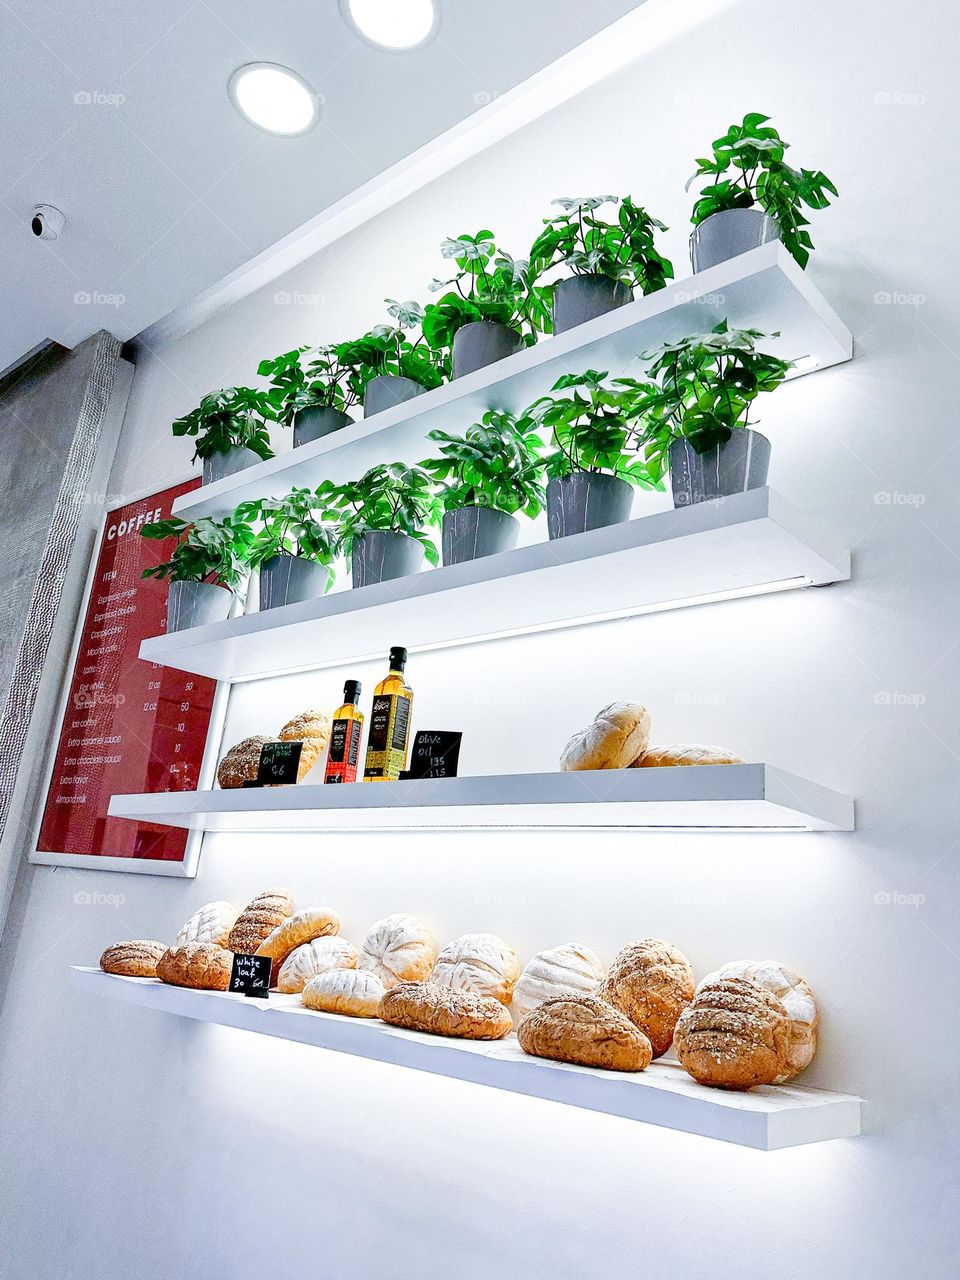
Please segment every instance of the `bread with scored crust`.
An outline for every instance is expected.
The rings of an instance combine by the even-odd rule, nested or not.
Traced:
[[[595,994],[605,975],[602,963],[590,948],[574,943],[567,943],[537,953],[525,966],[514,989],[511,1005],[515,1017],[523,1017],[548,999],[562,995]]]
[[[319,974],[334,969],[355,969],[359,956],[357,949],[347,939],[337,936],[318,937],[295,949],[287,958],[280,969],[277,986],[282,993],[293,994],[300,993],[308,981]]]
[[[773,1085],[782,1074],[790,1050],[791,1034],[789,1019],[781,1000],[757,982],[745,977],[714,977],[699,984],[693,1000],[680,1015],[674,1038],[676,1056],[684,1068],[700,1084],[731,1090],[745,1090],[758,1085]]]
[[[626,768],[633,764],[645,751],[649,742],[651,720],[648,710],[640,704],[629,702],[615,702],[603,708],[589,725],[572,736],[562,752],[560,766],[562,771],[571,771]]]
[[[279,888],[265,891],[257,895],[242,911],[228,937],[227,945],[230,951],[245,954],[255,954],[260,946],[275,929],[293,914],[293,899],[286,889]]]
[[[413,982],[425,980],[429,977],[437,955],[436,941],[427,926],[416,917],[405,913],[395,913],[373,924],[363,941],[358,968],[377,974],[387,990],[401,982]]]
[[[198,909],[185,923],[178,932],[175,940],[177,945],[198,942],[208,942],[222,946],[226,946],[229,935],[239,916],[241,910],[229,901],[218,900],[206,904]]]
[[[649,1040],[625,1015],[598,997],[590,995],[563,995],[549,999],[521,1019],[517,1034],[522,1049],[530,1055],[590,1067],[632,1072],[644,1071],[652,1059],[652,1049]]]
[[[660,939],[646,938],[623,947],[614,960],[598,994],[625,1014],[650,1040],[655,1058],[659,1058],[670,1048],[677,1022],[683,1010],[693,997],[695,989],[694,975],[688,960],[678,948]]]
[[[672,745],[670,746],[648,746],[642,755],[632,763],[631,767],[637,768],[743,764],[745,760],[722,748],[699,745]]]
[[[405,982],[386,992],[379,1005],[379,1017],[392,1025],[443,1036],[480,1040],[501,1039],[512,1030],[512,1020],[506,1007],[492,996],[482,996],[429,982]]]
[[[157,976],[162,982],[189,988],[224,991],[228,989],[232,970],[233,953],[211,943],[194,943],[168,949],[157,964]]]
[[[121,942],[108,947],[100,957],[100,967],[105,972],[121,976],[136,977],[156,977],[158,962],[166,950],[165,944],[155,941],[138,939]]]
[[[339,933],[340,921],[336,913],[330,909],[321,907],[302,910],[281,921],[260,944],[256,951],[257,955],[270,957],[278,967],[282,965],[289,955],[298,948],[315,939]]]
[[[519,960],[512,946],[496,935],[489,933],[473,933],[463,935],[444,946],[438,955],[429,981],[458,990],[468,991],[478,995],[489,995],[508,1005],[520,972]]]
[[[778,962],[768,960],[764,961],[738,961],[724,964],[715,975],[709,975],[705,982],[713,978],[746,977],[758,983],[781,1001],[787,1014],[790,1027],[790,1040],[782,1070],[775,1083],[781,1083],[793,1079],[811,1063],[816,1051],[820,1015],[817,1000],[808,983],[798,974]]]
[[[310,1009],[358,1017],[378,1018],[380,1001],[385,994],[383,984],[375,974],[365,971],[353,969],[332,969],[311,978],[303,988],[302,997],[303,1004]]]
[[[221,788],[226,789],[242,788],[245,781],[256,781],[258,774],[262,747],[271,739],[261,735],[254,735],[244,739],[231,748],[220,762],[217,772],[217,779]]]
[[[298,766],[298,782],[302,781],[324,753],[328,744],[332,725],[332,716],[324,711],[313,709],[300,713],[285,724],[278,736],[279,740],[287,742],[299,741],[303,744]]]

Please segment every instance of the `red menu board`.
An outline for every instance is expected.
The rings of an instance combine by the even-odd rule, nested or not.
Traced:
[[[176,542],[143,539],[138,533],[143,524],[170,516],[174,499],[198,486],[197,478],[107,512],[78,646],[37,845],[38,852],[179,862],[185,858],[188,832],[106,816],[112,794],[197,789],[216,685],[213,680],[143,662],[137,657],[141,640],[165,630],[168,583],[142,577],[143,570],[168,558]]]

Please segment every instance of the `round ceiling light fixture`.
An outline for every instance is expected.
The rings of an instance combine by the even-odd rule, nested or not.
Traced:
[[[300,136],[311,130],[319,120],[321,113],[319,96],[304,78],[289,68],[269,62],[256,62],[240,66],[231,75],[228,86],[231,101],[242,116],[257,127],[269,133],[282,136]]]
[[[424,45],[436,34],[440,24],[440,11],[439,0],[340,0],[342,11],[350,24],[362,38],[379,48],[395,51],[408,51]]]

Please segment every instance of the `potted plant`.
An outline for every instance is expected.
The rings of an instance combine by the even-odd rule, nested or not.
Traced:
[[[233,387],[210,393],[203,397],[198,407],[172,424],[173,436],[187,436],[195,439],[194,461],[199,456],[203,461],[203,484],[209,484],[272,456],[267,422],[273,418],[273,408],[268,392],[243,387]]]
[[[142,577],[170,581],[166,631],[172,632],[225,620],[229,617],[235,596],[239,594],[246,580],[254,538],[251,526],[235,515],[221,520],[205,517],[190,523],[174,517],[146,524],[140,530],[142,537],[158,540],[177,539],[169,559],[143,570]]]
[[[829,206],[829,194],[839,194],[831,180],[820,171],[793,168],[783,160],[788,146],[768,123],[769,117],[760,113],[748,113],[740,125],[731,125],[727,132],[712,144],[713,157],[699,159],[697,170],[687,183],[687,188],[701,176],[713,180],[702,188],[691,215],[695,230],[689,239],[693,272],[698,272],[773,240],[780,239],[802,268],[806,266],[813,245],[802,206],[816,210]]]
[[[554,385],[552,392],[572,392],[564,396],[553,394],[538,400],[525,412],[550,432],[554,450],[544,461],[548,481],[546,492],[548,531],[552,539],[629,520],[633,499],[632,486],[652,488],[659,487],[647,464],[628,450],[632,427],[633,402],[630,390],[606,384],[607,373],[589,370],[582,374],[562,376]]]
[[[632,397],[638,446],[652,475],[658,479],[669,465],[674,505],[680,507],[766,485],[771,442],[748,425],[751,406],[759,394],[777,389],[793,364],[756,349],[764,334],[752,329],[729,329],[724,320],[708,334],[694,335],[664,346],[650,357],[649,375],[655,382],[644,384],[618,379]]]
[[[453,378],[460,378],[535,343],[534,329],[548,330],[549,314],[544,298],[545,291],[531,286],[528,263],[497,249],[492,232],[483,229],[476,234],[445,240],[440,248],[444,258],[454,260],[458,271],[449,281],[433,280],[429,289],[436,293],[451,285],[455,288],[424,308],[423,332],[432,350],[450,355]]]
[[[552,330],[557,335],[632,301],[635,288],[645,295],[663,288],[674,273],[671,262],[660,255],[655,245],[655,231],[667,231],[667,227],[634,203],[632,198],[609,195],[579,199],[561,198],[551,202],[563,211],[555,217],[544,221],[544,228],[530,249],[530,275],[535,281],[556,266],[566,266],[572,274],[552,284]],[[596,212],[609,203],[617,208],[616,222],[608,222]]]
[[[492,410],[460,437],[438,430],[429,433],[429,439],[440,444],[439,457],[425,460],[421,465],[441,485],[440,502],[443,511],[441,540],[444,565],[459,563],[511,549],[517,542],[520,528],[514,513],[520,511],[532,519],[541,513],[545,500],[541,454],[543,447],[534,418]]]
[[[334,576],[333,566],[339,551],[339,532],[320,518],[323,503],[316,492],[306,488],[295,488],[279,499],[258,499],[239,505],[235,515],[244,524],[259,523],[249,554],[250,565],[259,569],[260,611],[322,597],[332,584]]]
[[[425,529],[438,523],[439,509],[429,474],[421,468],[393,462],[372,467],[357,481],[341,485],[323,482],[317,492],[327,516],[338,521],[341,542],[350,562],[354,589],[419,572],[425,555],[431,565],[438,564],[438,552]]]
[[[328,435],[353,423],[349,410],[361,400],[356,371],[342,364],[335,346],[323,346],[312,348],[304,346],[270,360],[262,360],[258,368],[258,374],[271,380],[269,395],[276,420],[284,425],[293,427],[293,443],[296,447]]]
[[[355,341],[338,344],[334,349],[339,363],[350,371],[363,402],[365,416],[370,416],[443,384],[446,371],[443,358],[429,347],[422,332],[414,342],[407,335],[407,331],[420,325],[423,318],[423,309],[414,300],[402,303],[387,298],[388,312],[395,321],[395,325],[379,325]]]

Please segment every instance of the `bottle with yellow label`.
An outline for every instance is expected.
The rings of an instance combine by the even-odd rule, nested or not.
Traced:
[[[376,686],[371,713],[364,776],[364,781],[395,781],[407,765],[413,693],[403,677],[408,654],[405,648],[397,646],[390,650],[388,675]]]
[[[341,784],[356,782],[359,767],[360,747],[364,718],[357,705],[361,689],[360,681],[347,680],[344,689],[344,703],[334,714],[331,731],[324,780],[324,784]]]

